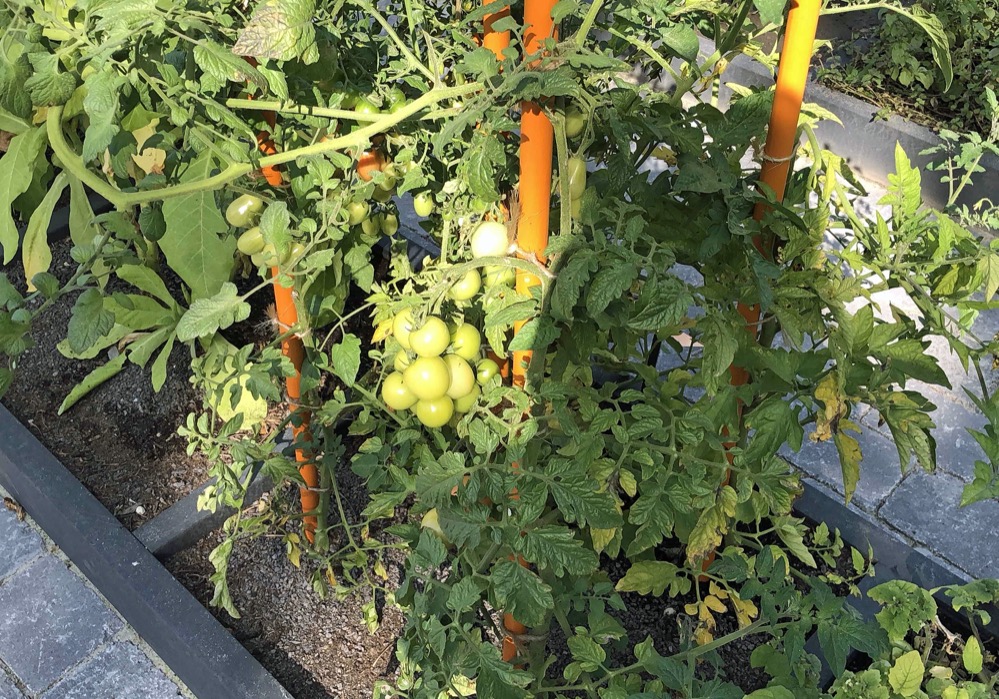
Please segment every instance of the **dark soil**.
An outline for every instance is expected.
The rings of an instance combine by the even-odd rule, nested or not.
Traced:
[[[129,363],[119,375],[101,385],[61,417],[55,413],[68,392],[91,371],[109,359],[106,353],[90,361],[67,359],[55,347],[65,336],[75,296],[68,296],[53,305],[33,324],[32,337],[36,346],[20,358],[13,383],[2,403],[50,449],[91,492],[131,530],[193,490],[206,479],[206,466],[199,458],[186,455],[186,441],[177,434],[177,429],[198,402],[189,381],[189,359],[183,346],[176,346],[169,360],[168,380],[158,394],[154,392],[147,371]],[[52,245],[53,261],[50,271],[64,282],[77,268],[69,256],[70,242],[64,239]],[[9,279],[23,290],[23,272],[18,262],[6,268]],[[144,515],[135,514],[136,505],[144,509]]]

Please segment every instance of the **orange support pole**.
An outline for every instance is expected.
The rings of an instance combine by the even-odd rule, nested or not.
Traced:
[[[785,27],[784,39],[778,71],[774,100],[764,151],[760,182],[774,191],[776,201],[783,201],[793,157],[798,145],[798,126],[815,40],[822,0],[792,0]],[[760,336],[761,307],[739,302],[737,308],[754,340]],[[731,385],[744,386],[750,379],[748,371],[733,364],[729,369]],[[775,253],[772,243],[757,235],[752,242],[765,258],[772,260]],[[754,208],[753,218],[759,222],[770,208],[760,201]],[[738,405],[738,417],[741,424],[743,405]],[[704,561],[705,570],[713,559],[713,555]],[[731,475],[727,471],[722,485],[727,484]],[[730,465],[735,457],[726,453]],[[732,447],[735,443],[727,443],[726,448]]]
[[[282,341],[282,353],[292,361],[295,368],[295,375],[286,379],[286,390],[290,412],[299,414],[300,424],[293,427],[293,434],[296,440],[301,437],[307,441],[310,437],[309,429],[310,413],[300,408],[301,390],[301,370],[304,357],[304,347],[300,337],[295,334]],[[299,464],[299,471],[307,486],[300,489],[300,501],[303,512],[315,511],[319,505],[319,473],[316,465],[305,450],[296,448],[296,459]],[[297,310],[295,306],[292,288],[275,283],[274,291],[278,324],[281,332],[286,332],[297,324],[298,320]],[[304,516],[304,527],[306,537],[310,543],[314,542],[317,525],[317,517],[313,515]],[[271,269],[273,277],[278,278],[279,268],[275,267]]]
[[[291,360],[295,369],[295,375],[286,379],[286,392],[291,413],[300,412],[300,424],[293,427],[293,435],[296,440],[300,438],[309,439],[309,421],[311,417],[307,411],[300,411],[300,398],[301,371],[304,358],[304,346],[299,336],[295,335],[282,341],[282,353]],[[319,505],[319,476],[317,467],[304,450],[296,448],[296,460],[300,465],[299,470],[307,487],[300,489],[300,501],[303,512],[315,511]],[[280,332],[284,333],[298,324],[298,316],[294,301],[293,288],[283,286],[275,282],[274,289],[276,315]],[[264,155],[276,154],[276,148],[267,131],[260,131],[257,135],[257,146]],[[270,186],[280,186],[283,181],[281,173],[277,168],[269,166],[261,169],[261,173]],[[304,527],[307,540],[313,544],[318,521],[316,516],[304,516]],[[276,124],[276,113],[268,110],[261,113],[265,121],[272,131]],[[272,269],[272,277],[276,279],[281,271],[275,265]],[[252,57],[244,57],[254,68],[259,63]]]
[[[520,209],[517,224],[517,244],[522,257],[535,257],[542,262],[548,240],[551,190],[552,183],[553,127],[540,105],[525,101],[522,105],[521,127],[519,199]],[[533,55],[541,50],[544,39],[554,36],[555,29],[551,14],[556,0],[524,0],[524,38],[526,55]],[[504,628],[510,633],[503,639],[502,658],[511,662],[518,654],[514,636],[527,632],[526,627],[509,614],[504,614]],[[523,386],[531,356],[531,351],[515,351],[513,358],[513,385]],[[541,281],[537,276],[518,269],[516,275],[516,291],[529,296],[531,287],[539,285]],[[518,332],[524,323],[517,323],[513,331]],[[528,565],[524,558],[518,558],[521,565]]]

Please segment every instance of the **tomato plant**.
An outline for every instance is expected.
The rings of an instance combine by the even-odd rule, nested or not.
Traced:
[[[72,300],[65,351],[80,358],[119,346],[118,358],[98,368],[67,396],[65,409],[128,362],[148,367],[154,387],[163,386],[171,351],[186,351],[205,403],[180,430],[217,478],[203,506],[243,506],[242,464],[257,461],[276,483],[303,481],[296,451],[309,455],[319,476],[304,518],[272,505],[230,519],[213,557],[216,603],[236,614],[225,573],[234,548],[252,535],[312,533],[295,552],[318,595],[363,595],[365,622],[377,625],[379,596],[406,610],[395,693],[411,697],[742,696],[718,653],[745,638],[770,680],[770,697],[820,697],[815,660],[803,643],[815,629],[830,666],[843,677],[849,647],[881,659],[892,650],[885,629],[861,621],[844,597],[870,569],[858,551],[847,570],[832,570],[845,548],[835,534],[792,516],[800,480],[776,454],[810,439],[835,444],[849,498],[861,476],[860,409],[875,411],[894,437],[901,463],[935,467],[932,404],[919,384],[949,385],[928,344],[941,337],[969,368],[996,349],[994,341],[965,334],[979,311],[997,306],[999,252],[950,217],[921,206],[919,172],[900,151],[882,217],[866,221],[852,204],[862,189],[842,157],[822,150],[811,131],[819,110],[806,110],[798,159],[780,204],[757,186],[773,91],[742,88],[726,112],[711,101],[730,61],[742,53],[772,63],[762,40],[781,24],[785,3],[768,0],[557,3],[558,35],[537,55],[524,55],[521,5],[488,23],[511,40],[499,54],[477,42],[494,7],[417,0],[320,4],[310,0],[269,0],[241,6],[190,0],[105,0],[65,4],[4,0],[0,44],[0,128],[13,135],[0,164],[0,237],[5,263],[21,252],[28,295],[0,276],[0,390],[53,303]],[[557,172],[547,250],[521,249],[511,235],[520,223],[518,119],[527,103],[554,126],[555,158],[532,169]],[[628,637],[622,619],[635,595],[668,600],[675,611],[676,647]],[[63,284],[49,271],[48,215],[68,188],[74,275]],[[238,325],[254,322],[250,300],[276,291],[286,303],[273,340],[239,346]],[[400,228],[398,200],[413,196],[421,228],[441,254],[414,266]],[[293,418],[258,431],[259,407],[286,400],[281,381],[301,378],[290,402],[311,412],[309,430]],[[368,486],[371,502],[355,520],[338,507],[337,468],[351,468]],[[999,461],[994,451],[978,464],[967,498],[996,497]],[[380,575],[387,549],[407,551],[405,578],[395,589]],[[984,378],[976,399],[996,436],[999,407]],[[875,308],[869,301],[900,288],[915,310]],[[95,216],[88,194],[107,198],[114,210]],[[738,304],[760,310],[750,334]],[[506,635],[518,658],[504,664],[499,646]],[[715,40],[711,56],[700,53],[698,32]],[[506,613],[529,630],[515,635],[502,622]],[[531,351],[525,376],[509,358]],[[733,365],[752,379],[732,385]],[[292,422],[295,444],[280,442]],[[27,224],[22,244],[14,216]]]

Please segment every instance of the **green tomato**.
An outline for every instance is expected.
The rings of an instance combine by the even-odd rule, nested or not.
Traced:
[[[447,349],[450,339],[450,335],[446,324],[439,318],[431,316],[427,318],[423,325],[411,332],[409,339],[413,350],[419,357],[438,357]]]
[[[444,358],[450,372],[451,380],[449,387],[446,394],[455,401],[468,395],[476,385],[476,376],[470,364],[463,358],[455,354],[448,354]]]
[[[415,412],[417,417],[423,425],[429,428],[439,428],[447,424],[454,413],[454,405],[452,399],[446,396],[443,396],[439,398],[430,400],[420,400],[415,407]]]
[[[264,266],[264,257],[262,252],[259,252],[251,255],[251,261],[254,266],[259,267]]]
[[[410,342],[411,333],[415,326],[411,309],[406,309],[395,316],[393,320],[393,334],[402,347],[407,350],[412,349]]]
[[[414,196],[413,203],[414,209],[416,214],[421,217],[428,217],[434,212],[435,204],[432,194],[427,191],[423,191]]]
[[[281,259],[274,245],[270,243],[266,243],[260,252],[261,257],[264,265],[270,267],[277,266],[281,263]]]
[[[384,234],[388,236],[393,236],[399,229],[399,219],[394,213],[386,213],[381,215],[379,220],[381,231]]]
[[[572,106],[566,111],[565,118],[565,131],[567,138],[573,139],[579,136],[583,131],[587,122],[587,118],[578,107]]]
[[[381,230],[380,216],[365,218],[361,223],[361,229],[366,235],[373,236],[379,236]]]
[[[381,182],[376,185],[376,188],[389,192],[392,192],[395,188],[397,183],[397,179],[395,175],[384,172],[385,177],[383,178]]]
[[[515,283],[516,277],[516,272],[515,268],[501,265],[490,265],[485,268],[486,274],[484,282],[486,287],[491,287],[499,285],[511,286]]]
[[[458,399],[454,400],[454,409],[456,413],[466,413],[470,411],[477,402],[481,393],[481,390],[477,384],[473,384],[472,390],[464,396]]]
[[[389,113],[394,113],[405,107],[408,103],[407,97],[401,88],[397,87],[393,87],[386,93],[385,104]]]
[[[417,401],[416,396],[406,387],[402,373],[397,371],[390,374],[385,380],[382,385],[381,396],[386,405],[394,410],[405,410],[411,408]]]
[[[396,354],[393,360],[393,366],[396,371],[403,372],[411,364],[411,358],[405,349],[400,349]]]
[[[587,172],[586,163],[583,159],[573,156],[568,159],[569,194],[572,199],[579,199],[585,191],[586,187],[586,178]]]
[[[262,251],[264,247],[264,241],[260,228],[255,226],[249,229],[239,236],[237,243],[237,249],[245,255],[251,256]]]
[[[379,108],[367,97],[362,96],[358,98],[353,107],[353,111],[358,114],[365,115],[375,115],[380,113]]]
[[[484,221],[476,228],[471,237],[471,249],[473,258],[497,257],[506,255],[509,245],[507,227],[502,223],[491,221]]]
[[[251,194],[245,194],[238,197],[230,203],[226,210],[225,217],[229,224],[234,227],[241,228],[250,227],[264,208],[264,203],[261,198]]]
[[[447,365],[441,357],[419,357],[410,364],[403,374],[406,387],[421,401],[434,400],[446,396],[450,383],[450,375]]]
[[[482,281],[481,276],[477,269],[471,269],[456,282],[452,286],[448,292],[451,298],[457,301],[466,301],[471,299],[478,293],[482,285]]]
[[[454,354],[467,361],[472,361],[478,358],[481,346],[481,336],[478,330],[472,325],[466,323],[458,326],[451,335],[451,347]]]
[[[376,186],[372,194],[372,199],[380,203],[385,203],[391,200],[394,193],[392,189],[384,189],[380,186]]]
[[[491,359],[486,358],[480,361],[476,367],[476,372],[477,380],[480,385],[484,385],[494,376],[498,375],[500,370],[499,365]]]
[[[366,202],[349,202],[346,207],[348,214],[348,224],[352,226],[360,224],[369,217],[370,209],[370,205]]]
[[[575,198],[570,200],[570,209],[571,217],[575,220],[579,220],[581,216],[582,206],[582,202],[581,198]]]

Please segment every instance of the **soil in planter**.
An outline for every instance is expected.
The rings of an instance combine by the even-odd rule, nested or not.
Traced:
[[[159,393],[153,391],[148,372],[130,363],[121,373],[98,388],[60,417],[55,413],[68,392],[93,369],[109,359],[105,352],[89,362],[65,358],[55,347],[65,337],[75,295],[67,295],[48,309],[33,324],[32,337],[36,345],[20,359],[12,386],[3,399],[4,405],[111,511],[132,530],[195,488],[206,478],[204,461],[186,455],[186,441],[177,434],[177,428],[196,405],[196,395],[188,380],[190,369],[184,346],[176,346],[169,360],[167,381]],[[64,283],[78,267],[68,254],[72,243],[65,239],[52,244],[53,263],[50,271]],[[24,292],[23,270],[18,262],[5,269],[10,280]],[[145,512],[141,516],[134,511],[137,505]]]
[[[268,537],[236,543],[227,577],[230,593],[242,617],[235,620],[224,611],[210,606],[214,585],[208,580],[213,571],[207,556],[222,538],[215,533],[193,548],[175,555],[165,563],[170,572],[201,601],[296,699],[370,699],[375,681],[380,679],[393,680],[397,669],[395,654],[396,641],[405,621],[397,607],[380,606],[381,624],[372,635],[365,625],[361,608],[368,598],[361,592],[339,602],[332,598],[321,600],[312,588],[306,573],[290,564],[280,537]],[[341,490],[349,518],[366,505],[368,496],[362,484],[349,472],[341,474]],[[390,589],[399,584],[403,554],[387,563]],[[297,491],[291,489],[283,496],[297,500]]]

